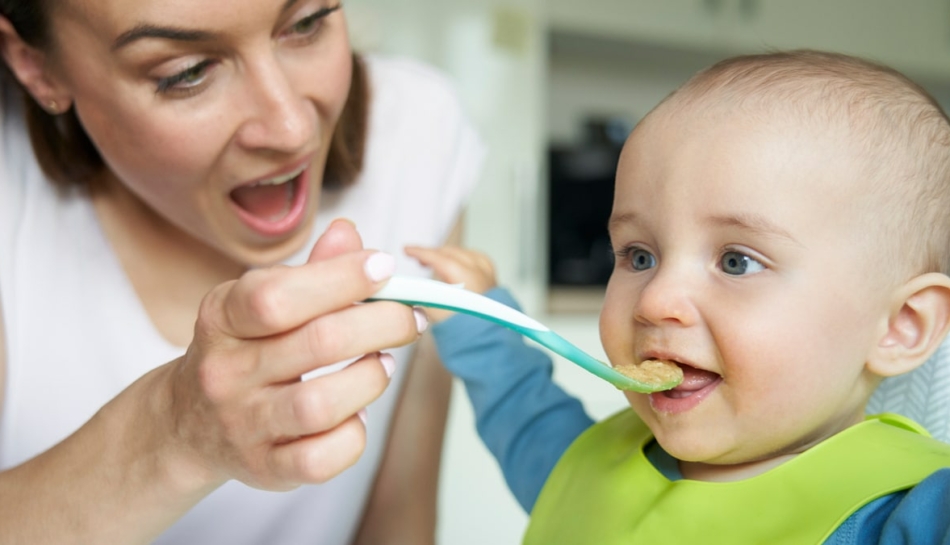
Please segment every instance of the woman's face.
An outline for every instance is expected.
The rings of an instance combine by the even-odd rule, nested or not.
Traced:
[[[61,0],[52,17],[53,50],[50,55],[52,71],[71,94],[76,112],[111,171],[110,182],[119,182],[167,222],[244,265],[260,265],[280,260],[300,248],[309,237],[332,135],[348,94],[352,70],[350,45],[339,0]]]

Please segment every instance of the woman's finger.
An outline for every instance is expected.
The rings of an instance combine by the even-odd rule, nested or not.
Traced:
[[[213,334],[219,332],[227,336],[246,339],[266,337],[292,330],[318,317],[349,306],[367,298],[378,290],[394,271],[395,261],[391,255],[380,252],[361,251],[342,255],[296,267],[278,267],[249,271],[237,281],[218,286],[203,302],[199,314],[199,332]]]
[[[325,432],[335,428],[374,401],[383,393],[395,368],[395,360],[390,354],[375,353],[366,356],[339,371],[306,381],[294,383],[275,391],[274,405],[267,422],[261,423],[280,442]]]
[[[320,367],[368,354],[405,345],[417,340],[428,324],[425,314],[421,311],[396,302],[382,301],[352,306],[343,310],[320,317],[289,333],[258,341],[258,371],[254,379],[264,383],[278,383],[288,381]]]
[[[327,432],[298,439],[272,448],[268,454],[267,462],[272,475],[286,483],[324,483],[356,463],[365,448],[366,440],[366,429],[358,416],[352,416],[340,425]]]
[[[313,262],[328,259],[349,252],[355,252],[363,249],[363,244],[360,236],[354,224],[347,219],[337,219],[330,224],[325,232],[321,235],[311,251],[307,262]]]

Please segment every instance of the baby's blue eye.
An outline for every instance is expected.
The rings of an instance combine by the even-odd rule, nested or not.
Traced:
[[[721,258],[720,263],[721,268],[726,274],[738,276],[757,273],[765,269],[763,265],[753,258],[744,254],[734,251],[724,252]]]
[[[631,250],[630,257],[630,262],[633,269],[639,271],[647,270],[656,266],[656,258],[650,252],[640,249]]]

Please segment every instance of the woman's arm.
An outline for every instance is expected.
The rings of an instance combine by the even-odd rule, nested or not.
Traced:
[[[6,390],[6,363],[7,359],[6,346],[6,335],[5,331],[2,294],[0,294],[0,416],[2,413],[5,401],[4,395]]]
[[[435,543],[438,481],[444,434],[451,391],[452,377],[443,367],[431,335],[427,333],[418,343],[394,417],[385,454],[354,545],[426,545]],[[462,239],[462,218],[456,222],[446,242],[447,246],[459,246]]]
[[[451,376],[444,370],[439,361],[431,335],[426,334],[418,344],[394,418],[384,459],[379,471],[355,544],[360,545],[431,545],[435,543],[438,481],[444,432],[451,389]]]
[[[51,449],[15,468],[0,473],[0,543],[147,543],[224,481],[209,468],[203,468],[170,441],[161,441],[167,419],[161,413],[169,408],[157,393],[170,370],[167,365],[145,376],[113,400],[76,432]]]

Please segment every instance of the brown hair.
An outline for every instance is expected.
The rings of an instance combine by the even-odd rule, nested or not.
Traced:
[[[950,274],[950,173],[950,120],[937,101],[922,87],[894,69],[847,55],[809,50],[798,50],[741,56],[722,61],[698,73],[661,103],[711,108],[717,105],[746,111],[783,113],[818,130],[837,124],[846,128],[856,150],[860,152],[869,189],[886,208],[874,208],[873,225],[869,232],[894,245],[891,255],[908,256],[906,271],[894,270],[899,275],[938,272]]]
[[[58,115],[51,114],[37,104],[4,65],[4,76],[15,82],[20,89],[25,107],[25,116],[31,142],[38,163],[48,178],[62,188],[87,184],[106,166],[101,155],[88,136],[73,109]],[[333,135],[324,173],[324,187],[340,187],[353,183],[362,170],[368,126],[370,87],[363,60],[355,52],[352,57],[352,82],[345,105]],[[25,42],[38,49],[47,49],[51,44],[49,33],[49,14],[52,7],[49,0],[0,0],[0,13],[7,18]]]

